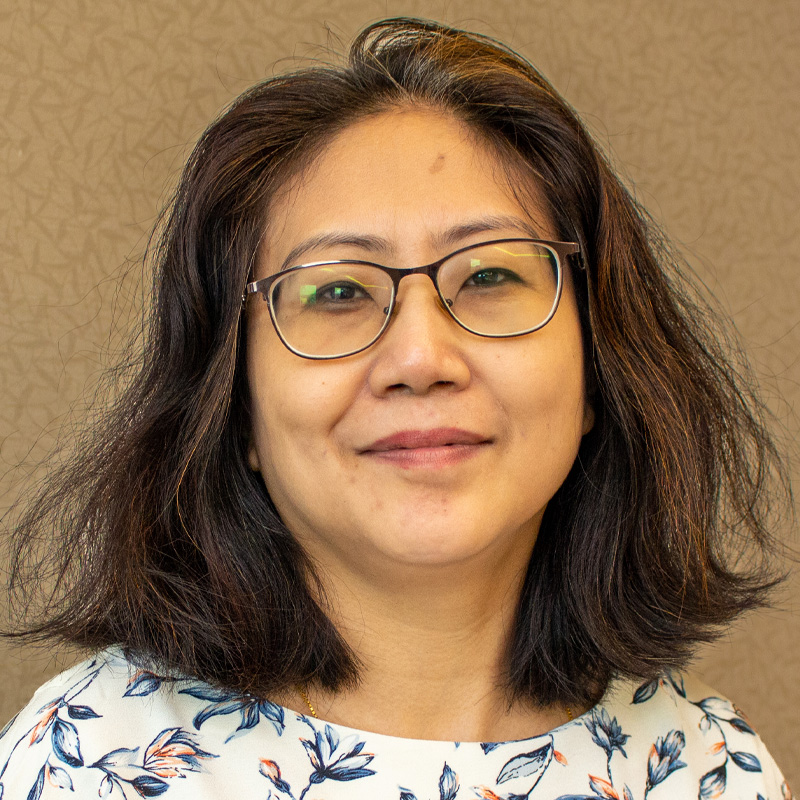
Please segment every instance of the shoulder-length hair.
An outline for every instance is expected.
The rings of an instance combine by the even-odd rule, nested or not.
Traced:
[[[591,701],[614,674],[645,677],[685,663],[698,641],[712,638],[719,625],[763,602],[772,581],[762,558],[768,550],[772,476],[783,472],[761,418],[761,407],[702,302],[693,299],[655,227],[621,183],[571,108],[528,61],[490,38],[419,20],[393,19],[370,26],[355,39],[344,66],[315,66],[265,80],[240,96],[202,135],[184,170],[153,250],[156,267],[154,298],[139,371],[75,458],[53,476],[17,526],[11,593],[25,607],[45,574],[56,582],[16,634],[36,640],[55,638],[93,649],[121,643],[134,658],[182,671],[216,684],[263,694],[315,680],[333,690],[358,680],[358,661],[329,620],[315,569],[276,512],[259,475],[249,470],[247,456],[249,421],[242,297],[273,194],[350,123],[410,103],[452,114],[494,146],[511,173],[541,188],[560,239],[579,242],[583,268],[575,276],[595,425],[584,438],[571,473],[546,509],[522,591],[506,667],[510,692],[542,703]],[[57,538],[40,560],[42,531]],[[748,547],[757,556],[747,562],[740,557]]]

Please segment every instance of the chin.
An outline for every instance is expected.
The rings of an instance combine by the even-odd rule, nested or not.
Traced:
[[[486,561],[505,556],[511,550],[518,550],[519,541],[515,543],[506,531],[492,531],[485,525],[475,528],[474,520],[467,524],[450,521],[445,529],[430,526],[423,523],[416,525],[410,523],[391,533],[384,532],[376,547],[393,562],[407,567],[434,568],[444,568],[452,566],[463,566],[471,561],[482,564]],[[529,542],[528,550],[532,549],[535,535],[525,535],[525,543]]]

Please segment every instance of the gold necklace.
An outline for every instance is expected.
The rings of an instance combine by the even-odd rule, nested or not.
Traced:
[[[295,687],[307,706],[312,716],[316,719],[318,719],[318,716],[309,699],[307,694],[301,685],[297,684]]]
[[[296,689],[308,708],[313,718],[320,719],[311,703],[307,694],[303,687],[299,684],[296,684]],[[565,705],[565,709],[569,723],[574,719],[573,713],[569,705]]]

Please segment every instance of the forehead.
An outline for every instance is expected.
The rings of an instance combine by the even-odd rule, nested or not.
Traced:
[[[552,232],[545,201],[531,180],[521,186],[517,173],[493,146],[455,117],[423,108],[386,111],[360,121],[344,129],[301,172],[287,181],[269,204],[261,257],[272,262],[286,255],[299,240],[333,231],[356,230],[397,244],[427,237],[433,240],[443,230],[475,217],[515,218],[528,223],[545,237]]]

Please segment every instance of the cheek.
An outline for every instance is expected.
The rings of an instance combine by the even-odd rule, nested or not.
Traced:
[[[558,347],[530,347],[527,352],[522,351],[511,361],[505,359],[499,360],[495,368],[495,384],[501,387],[501,397],[506,398],[508,417],[524,430],[536,430],[553,436],[564,435],[576,430],[579,438],[584,432],[587,411],[583,359],[580,341],[573,336],[562,337]]]
[[[331,434],[338,421],[352,403],[355,386],[353,378],[346,370],[336,369],[339,365],[329,365],[301,359],[282,348],[278,350],[270,343],[255,350],[255,357],[249,358],[248,371],[253,429],[252,442],[259,469],[267,480],[269,476],[296,474],[299,479],[303,478],[303,465],[324,458],[332,446]]]

